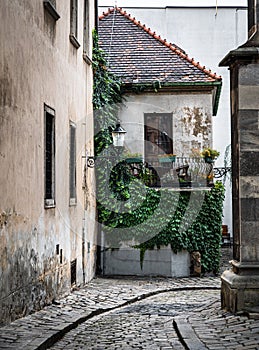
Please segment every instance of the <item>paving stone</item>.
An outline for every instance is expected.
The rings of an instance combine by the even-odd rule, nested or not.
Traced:
[[[184,316],[188,322],[189,329],[193,331],[194,336],[209,349],[259,349],[259,320],[231,314],[220,309],[220,281],[219,277],[166,279],[160,278],[137,278],[123,279],[97,278],[81,289],[57,301],[43,310],[13,322],[9,325],[0,328],[0,349],[30,350],[43,349],[45,342],[52,334],[61,337],[64,333],[64,329],[75,322],[80,324],[77,328],[73,329],[52,347],[53,350],[106,349],[151,349],[168,349],[183,350],[184,348],[180,341],[172,320],[179,315]],[[95,317],[92,312],[103,312],[112,308],[113,310]],[[138,298],[140,300],[129,305],[122,305]],[[156,294],[140,301],[151,293],[158,293]],[[89,320],[84,321],[87,316],[92,316]]]

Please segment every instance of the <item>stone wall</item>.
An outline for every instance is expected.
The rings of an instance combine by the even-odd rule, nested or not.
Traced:
[[[180,277],[185,277],[190,276],[190,254],[186,251],[178,252],[177,254],[173,253],[170,247],[162,247],[159,249],[147,250],[145,253],[142,269],[140,262],[140,250],[129,247],[128,248],[110,249],[105,251],[104,256],[105,265],[103,271],[104,275],[127,275],[150,276]]]

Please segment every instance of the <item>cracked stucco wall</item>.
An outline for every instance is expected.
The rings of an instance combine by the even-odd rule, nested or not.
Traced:
[[[43,0],[14,0],[0,3],[1,22],[0,27],[0,160],[1,167],[0,181],[0,324],[7,323],[42,307],[71,289],[70,263],[77,258],[77,285],[87,282],[94,276],[96,241],[94,181],[94,169],[88,169],[84,174],[85,154],[93,154],[92,83],[92,74],[91,67],[83,58],[83,11],[79,11],[78,23],[78,39],[82,46],[77,50],[69,40],[69,2],[57,2],[57,10],[61,17],[56,23],[44,10]],[[44,203],[44,103],[55,110],[56,149],[55,208],[45,210]],[[69,124],[70,120],[76,124],[77,144],[77,205],[69,206]],[[94,3],[90,0],[90,29],[94,23]],[[83,1],[79,1],[79,10],[83,7]]]
[[[132,153],[140,152],[144,155],[144,115],[148,113],[168,113],[172,115],[173,152],[179,157],[188,157],[193,154],[193,150],[200,151],[206,147],[212,146],[212,94],[207,92],[196,92],[194,91],[187,93],[154,93],[134,95],[128,95],[125,103],[121,110],[120,119],[127,132],[125,139],[126,144]]]

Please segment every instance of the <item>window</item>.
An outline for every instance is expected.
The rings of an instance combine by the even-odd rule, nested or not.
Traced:
[[[89,34],[89,0],[85,0],[84,3],[84,21],[83,40],[83,56],[85,60],[89,63],[91,62],[89,58],[89,45],[90,41]]]
[[[76,259],[72,261],[71,261],[70,265],[71,281],[71,286],[76,285],[77,273],[76,275],[77,269],[77,259]]]
[[[157,161],[158,155],[166,153],[167,154],[173,154],[172,127],[172,115],[167,113],[153,113],[151,114],[145,114],[145,158],[150,161]]]
[[[76,203],[76,127],[74,123],[70,121],[70,146],[69,165],[69,185],[70,201],[70,205],[75,205]]]
[[[49,107],[45,105],[44,107],[45,127],[45,207],[53,207],[55,204],[55,111]]]
[[[80,46],[80,45],[77,38],[78,36],[78,1],[76,0],[70,0],[70,40],[73,45],[78,49]]]
[[[49,0],[47,1],[43,1],[44,7],[48,13],[52,16],[55,21],[57,21],[60,17],[60,16],[56,10],[56,0]]]

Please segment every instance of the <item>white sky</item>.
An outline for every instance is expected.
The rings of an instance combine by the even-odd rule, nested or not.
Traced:
[[[247,0],[98,0],[98,5],[106,7],[112,7],[116,4],[119,7],[156,7],[177,6],[187,7],[190,6],[216,6],[216,4],[219,6],[247,6]]]

